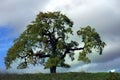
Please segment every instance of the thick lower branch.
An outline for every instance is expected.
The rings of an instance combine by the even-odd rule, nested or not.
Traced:
[[[83,50],[85,48],[69,48],[71,49],[66,49],[64,53],[61,58],[62,59],[64,59],[67,53],[70,53],[70,51]]]

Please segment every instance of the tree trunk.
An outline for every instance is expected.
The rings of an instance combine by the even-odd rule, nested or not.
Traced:
[[[56,66],[54,66],[50,68],[50,73],[56,73]]]

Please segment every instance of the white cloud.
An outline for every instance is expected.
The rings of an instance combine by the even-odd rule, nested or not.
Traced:
[[[115,69],[111,69],[113,70],[110,70],[110,72],[115,72]]]
[[[50,11],[61,10],[62,6],[64,8],[66,6],[71,4],[71,0],[67,0],[63,1],[59,0],[55,1],[57,0],[50,0],[49,4],[45,7],[46,12],[47,11]]]

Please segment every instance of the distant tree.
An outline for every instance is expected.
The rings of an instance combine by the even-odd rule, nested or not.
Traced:
[[[68,68],[71,66],[65,63],[65,59],[66,55],[70,55],[69,56],[73,62],[74,58],[74,54],[76,54],[75,51],[79,51],[78,61],[79,60],[86,62],[84,63],[89,63],[90,61],[88,57],[87,58],[87,54],[92,53],[92,50],[96,49],[99,53],[100,54],[102,54],[102,51],[105,45],[105,42],[102,41],[99,35],[95,30],[96,29],[92,28],[89,26],[82,28],[73,33],[73,23],[66,15],[62,14],[59,12],[49,12],[45,13],[41,12],[37,15],[37,18],[27,26],[26,30],[14,41],[14,43],[11,48],[8,49],[7,55],[5,58],[5,64],[7,69],[10,68],[12,63],[17,59],[21,59],[22,62],[19,64],[17,68],[20,69],[27,68],[29,64],[31,64],[35,65],[41,63],[39,64],[43,64],[45,69],[48,68],[49,68],[51,73],[56,73],[56,68],[59,67],[63,67]],[[71,37],[72,36],[73,36],[76,35],[80,38],[82,38],[82,42],[84,43],[83,47],[79,47],[80,45],[80,40],[73,41]],[[36,51],[37,49],[37,53]]]

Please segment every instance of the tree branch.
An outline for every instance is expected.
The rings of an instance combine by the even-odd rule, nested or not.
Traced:
[[[67,50],[71,51],[69,50],[73,51],[78,50],[83,50],[85,48],[76,48],[72,49],[72,48]]]
[[[50,54],[45,55],[45,54],[40,51],[36,53],[32,53],[35,54],[33,56],[40,58],[50,57]]]
[[[53,27],[53,31],[52,34],[56,33],[55,32],[55,27]]]
[[[69,49],[66,49],[64,53],[61,58],[62,59],[64,59],[67,53],[70,53],[70,51],[81,50],[85,49],[83,48],[76,48],[72,49],[73,48]]]
[[[38,54],[40,53],[36,54],[35,55],[35,56],[41,58],[50,57],[49,53],[48,55]]]
[[[22,59],[27,57],[30,56],[34,56],[40,58],[50,57],[52,55],[48,54],[46,55],[41,53],[40,51],[36,53],[34,53],[32,49],[30,51],[29,49],[29,54],[23,55],[18,54],[18,57],[22,58]]]

